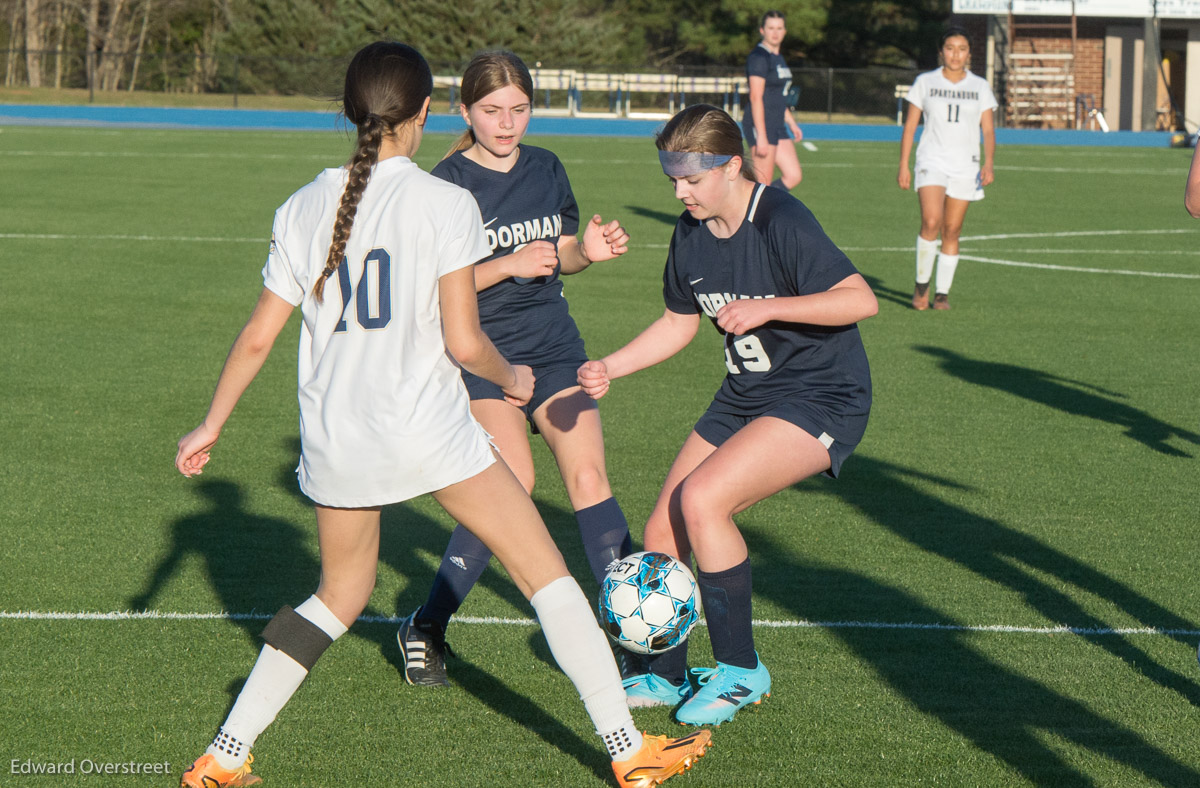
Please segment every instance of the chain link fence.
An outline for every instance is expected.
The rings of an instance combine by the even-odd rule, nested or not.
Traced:
[[[168,54],[144,52],[92,53],[73,51],[4,49],[5,87],[34,87],[87,90],[90,102],[101,92],[104,102],[123,91],[175,94],[202,94],[227,97],[233,108],[246,96],[298,96],[330,100],[339,96],[349,58],[275,57],[235,54]],[[652,74],[621,69],[535,69],[535,102],[539,110],[564,114],[606,114],[618,116],[666,116],[686,105],[705,102],[723,106],[739,119],[746,102],[746,82],[743,72],[726,68],[682,69]],[[882,68],[858,69],[793,67],[793,83],[800,90],[796,112],[804,122],[897,122],[903,87],[910,85],[918,71]],[[441,112],[457,110],[457,80],[466,62],[430,64],[438,77],[432,105]]]

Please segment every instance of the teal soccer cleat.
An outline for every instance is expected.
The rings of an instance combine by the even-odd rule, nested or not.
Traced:
[[[676,718],[680,723],[692,725],[718,725],[732,718],[740,709],[752,704],[759,705],[764,697],[769,697],[771,688],[770,674],[760,659],[754,669],[745,669],[718,662],[715,669],[692,668],[692,673],[697,675],[701,689],[676,712]]]
[[[685,680],[681,686],[674,686],[670,681],[650,672],[627,677],[623,682],[627,697],[627,703],[630,708],[665,706],[674,706],[691,696],[692,692],[691,684]]]

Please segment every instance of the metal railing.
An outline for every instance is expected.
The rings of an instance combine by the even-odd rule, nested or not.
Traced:
[[[216,55],[144,52],[90,53],[71,51],[10,49],[1,51],[5,67],[5,87],[25,87],[36,81],[44,87],[88,90],[89,100],[95,100],[97,92],[108,94],[131,91],[228,96],[233,107],[238,107],[239,97],[250,95],[287,95],[331,99],[339,95],[348,58],[285,58],[236,54]],[[655,72],[608,69],[533,68],[537,111],[554,114],[624,117],[668,117],[681,107],[700,102],[716,104],[739,118],[747,95],[745,75],[739,70],[724,68],[689,69]],[[793,83],[801,89],[796,109],[806,121],[890,120],[897,114],[899,87],[910,85],[917,70],[878,68],[860,69],[793,67]],[[457,109],[459,77],[465,63],[432,64],[436,75],[434,101],[452,111]],[[37,71],[38,79],[29,80],[30,64]]]

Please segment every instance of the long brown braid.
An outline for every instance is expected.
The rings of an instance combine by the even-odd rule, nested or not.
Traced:
[[[357,52],[347,70],[341,112],[357,129],[357,144],[348,166],[349,175],[339,204],[325,265],[313,288],[314,299],[321,303],[325,283],[342,262],[360,201],[378,158],[383,139],[402,125],[417,118],[427,98],[432,94],[432,74],[426,61],[416,49],[398,42],[375,42]]]

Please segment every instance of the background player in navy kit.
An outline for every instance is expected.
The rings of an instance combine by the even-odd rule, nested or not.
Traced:
[[[506,402],[497,386],[474,375],[464,374],[473,414],[493,437],[494,443],[527,491],[534,488],[534,467],[526,424],[541,434],[555,457],[577,518],[589,564],[599,583],[611,562],[632,550],[627,522],[609,487],[600,418],[596,403],[578,388],[575,369],[588,359],[578,329],[569,314],[559,274],[579,273],[594,261],[610,259],[626,252],[628,235],[616,220],[605,225],[597,214],[588,221],[579,239],[579,210],[561,162],[548,150],[520,144],[529,122],[533,89],[528,69],[513,52],[486,52],[474,58],[464,72],[461,88],[462,114],[470,127],[432,174],[470,190],[479,203],[492,252],[475,267],[480,317],[485,332],[509,360],[533,366],[537,381],[532,399],[521,408]],[[488,565],[491,552],[461,525],[454,531],[425,603],[405,621],[398,634],[409,684],[446,685],[444,627]]]
[[[748,56],[746,66],[749,99],[742,121],[744,137],[751,149],[755,179],[788,190],[801,182],[802,172],[794,144],[803,136],[790,111],[790,93],[793,87],[792,73],[779,51],[786,32],[785,19],[781,12],[773,10],[765,13],[760,24],[762,40]],[[773,180],[776,166],[780,169],[781,178]]]
[[[689,344],[705,314],[724,337],[727,377],[673,462],[645,532],[645,547],[687,560],[695,556],[703,605],[717,667],[698,671],[700,688],[694,695],[686,677],[686,644],[651,659],[648,673],[624,681],[631,705],[672,705],[686,699],[675,717],[687,724],[719,724],[770,692],[770,675],[755,651],[751,625],[751,573],[747,547],[732,516],[805,478],[824,472],[833,477],[864,434],[871,400],[870,370],[856,323],[877,313],[877,300],[862,276],[825,234],[809,210],[791,195],[754,182],[745,167],[741,138],[735,122],[719,108],[697,104],[677,114],[657,136],[660,161],[686,211],[675,224],[662,285],[666,307],[662,316],[623,348],[579,368],[579,379],[586,393],[600,398],[613,380],[665,360]]]
[[[914,185],[920,198],[921,226],[916,243],[916,276],[912,306],[919,311],[929,307],[928,286],[937,262],[934,309],[949,309],[948,296],[959,260],[959,239],[969,202],[984,199],[983,187],[992,183],[995,140],[993,112],[998,105],[988,82],[969,71],[970,46],[964,29],[950,27],[943,36],[940,54],[943,67],[919,75],[907,95],[909,106],[902,138],[898,184],[905,191]],[[916,128],[924,112],[925,126],[916,155],[916,178],[914,183],[908,165]],[[982,165],[979,160],[980,129],[982,129],[984,157]],[[941,237],[940,254],[937,241]]]
[[[352,625],[365,607],[375,582],[380,535],[380,505],[429,492],[453,516],[466,523],[493,549],[536,612],[555,659],[574,684],[612,756],[618,784],[631,785],[630,773],[666,778],[681,771],[704,752],[708,739],[669,740],[640,734],[634,727],[607,640],[528,496],[503,462],[497,462],[483,429],[472,419],[458,369],[449,357],[498,386],[515,401],[526,401],[534,388],[530,369],[511,366],[485,337],[477,319],[473,263],[488,251],[477,207],[467,192],[421,172],[410,159],[419,146],[432,92],[432,72],[419,52],[401,43],[378,42],[357,52],[347,71],[343,114],[358,127],[357,147],[347,167],[327,169],[277,210],[260,300],[229,354],[204,423],[180,440],[175,466],[187,477],[201,473],[226,419],[265,361],[278,334],[297,305],[303,314],[299,361],[302,454],[299,472],[300,487],[315,503],[322,573],[316,593],[295,609],[284,607],[263,630],[266,645],[212,746],[182,775],[182,785],[200,788],[253,785],[261,780],[250,772],[250,747],[291,697],[325,649]]]

